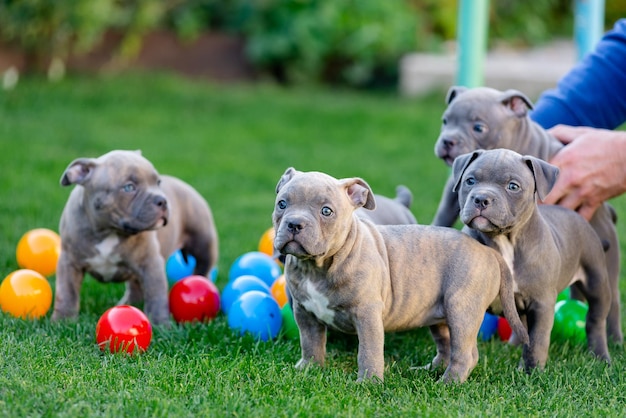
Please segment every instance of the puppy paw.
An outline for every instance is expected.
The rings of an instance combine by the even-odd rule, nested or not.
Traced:
[[[421,366],[414,366],[410,367],[410,370],[428,370],[426,371],[434,370],[436,367],[432,364],[434,363],[428,363],[428,364]]]
[[[293,366],[298,370],[303,370],[309,366],[311,362],[310,361],[303,358],[302,358]]]

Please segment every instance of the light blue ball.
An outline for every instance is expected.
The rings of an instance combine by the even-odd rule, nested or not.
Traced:
[[[193,275],[196,265],[196,259],[188,253],[186,262],[180,249],[178,250],[168,258],[166,262],[166,274],[169,282],[174,283],[186,277]]]
[[[228,318],[228,324],[231,329],[237,329],[242,336],[247,332],[251,334],[257,339],[264,341],[276,338],[282,326],[282,319],[280,307],[276,301],[269,295],[261,291],[256,290],[252,290],[241,295],[232,305],[229,311]]]
[[[238,257],[233,263],[229,271],[229,282],[240,276],[247,275],[252,275],[257,277],[264,281],[270,288],[274,282],[282,273],[281,267],[273,258],[266,254],[258,251],[252,251],[244,254]]]
[[[254,290],[261,291],[271,296],[271,291],[265,282],[256,276],[248,275],[242,275],[228,282],[222,292],[221,299],[221,303],[223,312],[228,313],[232,304],[244,293]]]

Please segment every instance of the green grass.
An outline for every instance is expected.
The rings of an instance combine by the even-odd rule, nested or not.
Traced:
[[[219,288],[226,284],[229,265],[242,253],[255,250],[261,234],[270,226],[276,182],[287,167],[328,172],[336,177],[359,176],[367,180],[376,193],[391,195],[399,182],[408,186],[414,193],[413,212],[421,223],[431,222],[449,169],[432,155],[444,106],[443,91],[421,100],[400,99],[392,95],[373,95],[312,89],[284,90],[269,86],[219,86],[170,77],[143,74],[116,78],[77,78],[53,84],[37,80],[23,80],[13,92],[0,92],[0,277],[18,268],[14,249],[22,233],[37,227],[57,228],[59,216],[70,190],[59,185],[60,174],[75,157],[96,156],[115,148],[141,149],[162,173],[177,175],[196,187],[212,206],[220,237]],[[440,372],[414,371],[411,367],[425,364],[434,356],[435,347],[426,329],[387,336],[385,384],[356,384],[356,338],[330,334],[327,367],[298,372],[292,367],[299,357],[298,342],[282,338],[269,342],[258,342],[229,330],[223,314],[212,322],[156,330],[147,354],[132,357],[101,353],[95,342],[95,325],[100,315],[123,295],[123,285],[104,285],[87,278],[82,290],[81,315],[76,323],[51,323],[48,316],[38,321],[25,321],[0,313],[0,416],[511,416],[623,416],[626,409],[626,369],[623,347],[610,346],[614,364],[610,368],[593,360],[583,347],[561,343],[552,344],[547,371],[526,376],[516,368],[521,351],[495,340],[479,343],[481,359],[466,384],[447,386],[437,383]],[[626,214],[626,203],[622,198],[614,200],[619,214]],[[619,236],[626,237],[626,223],[619,223]]]

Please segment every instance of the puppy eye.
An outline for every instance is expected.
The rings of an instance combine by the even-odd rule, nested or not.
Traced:
[[[277,207],[282,210],[284,210],[287,206],[287,202],[285,200],[281,200],[277,203]]]
[[[516,191],[520,189],[520,187],[517,183],[513,182],[510,182],[507,187],[507,189],[512,191]]]
[[[333,212],[334,211],[330,208],[326,206],[324,206],[321,210],[321,214],[326,217],[331,216]]]
[[[447,119],[445,118],[442,119],[442,124],[445,125],[447,124]]]
[[[471,177],[469,177],[465,180],[465,184],[469,186],[471,186],[475,185],[476,181],[475,178]]]
[[[473,125],[473,131],[479,133],[483,133],[486,131],[486,127],[484,124],[480,123],[477,123]]]
[[[135,191],[136,190],[136,186],[132,183],[126,183],[122,188],[122,190],[126,193],[131,193]]]

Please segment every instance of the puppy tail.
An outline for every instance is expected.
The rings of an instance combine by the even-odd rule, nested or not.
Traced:
[[[513,276],[508,266],[498,252],[498,260],[501,272],[500,291],[500,296],[503,312],[512,330],[519,339],[522,344],[529,344],[529,337],[528,332],[521,320],[515,304]]]
[[[412,203],[413,197],[412,193],[409,188],[403,185],[398,185],[396,188],[396,195],[395,200],[404,206],[409,209]]]

